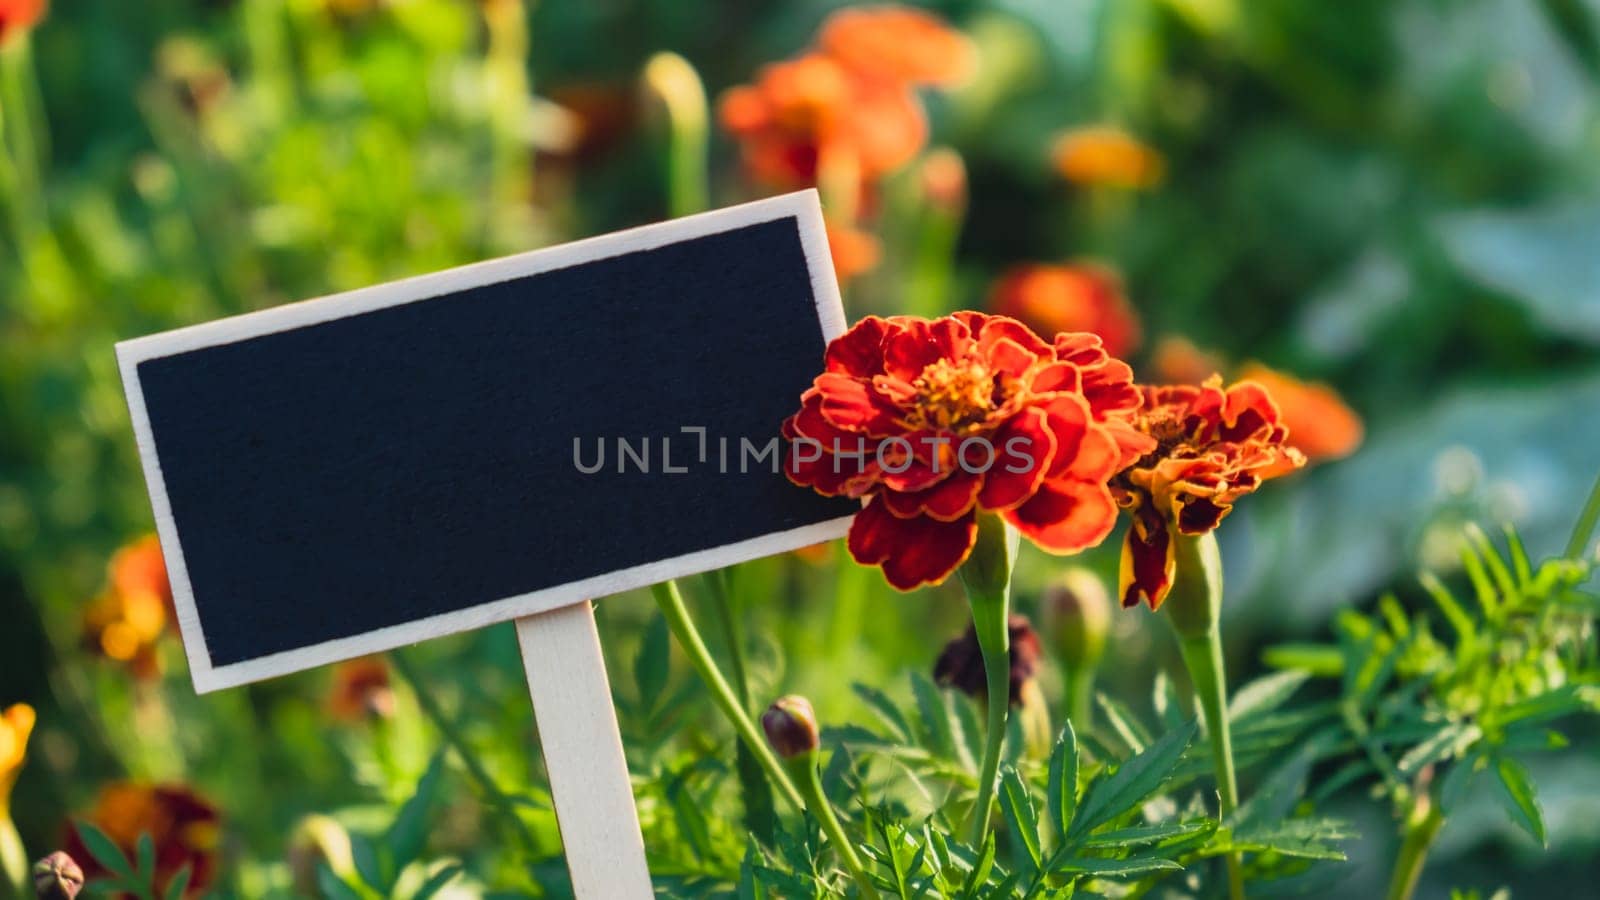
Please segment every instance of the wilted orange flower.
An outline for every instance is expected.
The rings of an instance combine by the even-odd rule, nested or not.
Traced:
[[[108,567],[108,588],[85,611],[85,639],[91,649],[117,661],[127,663],[138,677],[152,677],[160,672],[156,645],[172,615],[172,595],[158,539],[150,535],[129,543],[115,553]]]
[[[881,246],[876,237],[858,229],[830,224],[826,228],[833,265],[838,279],[842,284],[876,267],[881,256]]]
[[[47,0],[0,0],[0,45],[32,29],[44,16],[48,7]]]
[[[724,95],[721,105],[722,125],[740,141],[743,161],[753,178],[784,189],[816,185],[821,167],[830,164],[848,167],[864,182],[871,182],[911,161],[926,140],[927,129],[923,112],[913,93],[901,86],[867,79],[830,57],[811,55],[766,66],[752,85],[736,87]]]
[[[354,722],[374,718],[386,718],[394,713],[394,696],[390,684],[388,669],[381,657],[367,656],[339,663],[333,669],[333,683],[327,699],[328,712],[333,717],[343,721]]]
[[[942,686],[953,687],[974,698],[983,699],[987,697],[987,679],[981,650],[974,627],[970,622],[962,636],[948,642],[935,662],[934,681]],[[1012,706],[1021,705],[1026,686],[1038,673],[1043,657],[1040,639],[1026,616],[1013,614],[1008,617],[1009,649],[1009,699]]]
[[[989,305],[992,312],[1017,318],[1038,332],[1047,335],[1063,332],[1088,332],[1100,336],[1107,353],[1120,357],[1137,347],[1141,336],[1139,322],[1124,294],[1121,279],[1114,270],[1098,264],[1081,263],[1072,265],[1022,265],[1011,268],[990,288]]]
[[[902,591],[943,580],[966,559],[976,540],[978,510],[996,511],[1043,548],[1056,553],[1071,553],[1100,542],[1115,523],[1115,505],[1105,482],[1154,445],[1120,418],[1139,405],[1128,366],[1108,357],[1093,334],[1062,334],[1052,346],[1014,319],[966,311],[932,321],[916,317],[865,318],[827,347],[824,372],[802,396],[801,410],[782,425],[791,446],[786,470],[791,480],[825,495],[870,499],[851,526],[846,546],[859,563],[882,566],[888,582]]]
[[[0,714],[0,819],[9,816],[10,797],[26,758],[27,745],[36,721],[35,710],[27,704],[19,703],[13,705]]]
[[[1333,388],[1325,384],[1305,382],[1257,363],[1249,363],[1241,370],[1240,377],[1261,384],[1273,398],[1289,431],[1288,443],[1303,454],[1310,463],[1340,459],[1354,452],[1362,442],[1364,431],[1362,420],[1343,400]]]
[[[1154,609],[1158,609],[1171,587],[1174,571],[1173,531],[1192,536],[1210,531],[1227,515],[1238,498],[1255,490],[1262,481],[1305,463],[1302,455],[1287,444],[1287,430],[1269,393],[1260,385],[1246,380],[1224,390],[1219,376],[1199,386],[1141,386],[1143,401],[1133,419],[1134,425],[1153,441],[1154,447],[1112,481],[1116,502],[1133,516],[1122,554],[1120,593],[1124,607],[1136,605],[1142,597]]]
[[[105,832],[130,859],[134,857],[140,834],[149,834],[156,848],[155,879],[158,890],[164,892],[171,879],[186,865],[192,873],[186,896],[199,896],[210,883],[215,873],[216,852],[220,842],[220,816],[215,807],[186,787],[153,785],[122,781],[105,786],[85,820]],[[109,874],[88,851],[75,828],[69,828],[65,851],[81,863],[89,879]]]
[[[1160,153],[1125,131],[1111,126],[1091,126],[1070,131],[1060,137],[1053,148],[1053,160],[1059,173],[1073,183],[1136,189],[1152,187],[1161,181],[1165,172],[1165,161]]]
[[[971,74],[974,58],[972,43],[961,33],[950,28],[934,15],[914,8],[887,5],[841,9],[829,16],[820,30],[817,43],[822,52],[863,74],[893,82],[947,86],[958,83]]]

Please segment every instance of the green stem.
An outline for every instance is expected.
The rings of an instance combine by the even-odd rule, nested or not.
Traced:
[[[395,669],[411,688],[425,717],[429,719],[448,745],[453,749],[494,809],[500,814],[519,836],[529,851],[537,851],[539,844],[528,826],[516,812],[514,802],[497,784],[480,759],[422,679],[414,664],[399,649],[389,652],[389,657]]]
[[[823,790],[818,772],[818,754],[815,749],[784,760],[784,767],[799,785],[805,800],[806,808],[815,816],[828,839],[835,846],[860,890],[861,896],[870,900],[877,900],[879,894],[853,843],[845,832]]]
[[[1408,823],[1400,850],[1396,860],[1387,894],[1388,900],[1410,900],[1416,888],[1425,865],[1425,860],[1434,840],[1444,823],[1444,818],[1434,803],[1424,795],[1419,801],[1419,806]],[[1426,811],[1422,811],[1422,805],[1426,805]]]
[[[973,847],[981,847],[987,837],[1001,754],[1006,734],[1009,709],[1010,660],[1009,653],[1009,599],[1011,570],[1014,563],[1017,539],[1015,531],[996,515],[980,513],[976,543],[968,561],[958,569],[969,600],[975,633],[983,658],[986,681],[987,713],[984,755],[980,766],[977,797],[969,823]]]
[[[670,581],[652,586],[652,593],[673,634],[703,681],[711,692],[712,698],[778,791],[797,812],[805,809],[804,801],[756,725],[716,665],[688,612],[675,582]]]
[[[1222,565],[1214,534],[1210,532],[1196,536],[1174,534],[1175,578],[1165,606],[1178,637],[1180,650],[1205,719],[1219,795],[1219,819],[1226,821],[1238,807],[1239,799],[1232,743],[1220,622],[1222,595]],[[1242,900],[1244,893],[1241,855],[1235,851],[1225,857],[1231,900]]]
[[[1095,667],[1085,667],[1081,668],[1069,666],[1063,671],[1064,690],[1068,707],[1068,716],[1075,730],[1081,734],[1091,732],[1092,701],[1095,677]]]
[[[1570,559],[1576,560],[1583,555],[1598,523],[1600,523],[1600,478],[1597,479],[1589,494],[1585,505],[1575,526],[1567,546],[1565,556]]]
[[[709,192],[707,182],[708,106],[702,82],[690,63],[678,54],[662,52],[649,59],[643,74],[643,82],[662,102],[668,122],[667,176],[670,214],[675,217],[704,211],[709,205]]]
[[[4,896],[13,896],[20,899],[33,896],[30,865],[25,848],[12,820],[6,811],[0,809],[0,872],[4,872]]]
[[[724,640],[728,648],[730,673],[733,685],[743,707],[748,710],[751,701],[742,633],[734,606],[728,582],[731,574],[728,569],[712,571],[705,576],[715,604],[718,618],[722,626]]]

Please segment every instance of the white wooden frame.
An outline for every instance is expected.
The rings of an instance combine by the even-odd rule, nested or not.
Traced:
[[[322,323],[472,288],[785,218],[796,218],[823,338],[829,342],[845,330],[846,321],[831,261],[817,191],[808,190],[436,273],[278,307],[121,342],[116,351],[195,689],[204,693],[532,615],[576,603],[840,537],[848,530],[848,516],[637,566],[364,633],[227,665],[212,666],[160,467],[137,367],[146,360]]]

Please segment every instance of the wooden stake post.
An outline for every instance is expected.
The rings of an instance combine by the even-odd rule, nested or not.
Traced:
[[[823,347],[845,328],[816,194],[807,191],[512,257],[127,341],[116,349],[194,684],[203,693],[514,619],[575,892],[596,900],[649,896],[650,879],[590,599],[839,537],[856,506],[791,486],[777,467],[783,454],[777,428],[821,366]]]

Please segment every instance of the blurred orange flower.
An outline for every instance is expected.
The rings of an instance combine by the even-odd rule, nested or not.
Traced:
[[[924,115],[914,95],[902,86],[867,79],[830,57],[810,55],[764,67],[753,85],[735,87],[723,96],[720,112],[723,126],[740,141],[743,162],[754,179],[785,189],[816,185],[824,166],[843,167],[867,184],[911,161],[926,140]]]
[[[881,257],[881,246],[877,238],[866,232],[857,229],[829,224],[826,230],[835,272],[840,282],[845,282],[874,268]]]
[[[85,639],[90,649],[116,661],[127,663],[137,677],[152,677],[160,672],[156,645],[173,615],[173,599],[158,539],[152,534],[129,543],[115,553],[108,564],[107,590],[89,605],[84,614]]]
[[[220,842],[220,815],[214,806],[184,786],[162,786],[133,782],[120,782],[104,786],[86,820],[104,832],[130,858],[134,857],[140,834],[149,834],[156,848],[155,879],[158,889],[164,892],[173,877],[187,865],[192,873],[186,896],[199,896],[210,883],[215,873],[216,852]],[[110,874],[91,855],[75,828],[70,828],[64,850],[81,863],[89,879]]]
[[[974,48],[965,36],[947,26],[935,16],[914,8],[885,5],[842,9],[829,16],[820,30],[817,43],[822,52],[865,75],[906,84],[950,86],[959,83],[971,74],[974,63]]]
[[[48,0],[0,0],[0,45],[32,29],[46,14],[48,7]]]
[[[357,722],[372,718],[386,718],[394,713],[394,695],[390,685],[388,668],[380,656],[368,656],[339,663],[333,669],[333,684],[327,699],[327,710],[333,718],[348,722]]]
[[[944,213],[958,215],[965,209],[967,201],[967,174],[965,165],[960,155],[953,150],[941,147],[930,151],[921,163],[918,180],[925,200],[930,208]]]
[[[1260,384],[1265,387],[1279,407],[1283,422],[1288,427],[1288,443],[1303,454],[1310,463],[1340,459],[1353,453],[1365,437],[1363,422],[1332,387],[1325,384],[1306,382],[1258,363],[1249,363],[1240,370],[1240,377]]]
[[[1158,341],[1152,355],[1151,363],[1157,381],[1172,384],[1200,384],[1213,375],[1225,370],[1225,362],[1218,355],[1203,350],[1185,337],[1169,336]]]
[[[1262,385],[1244,380],[1224,390],[1220,376],[1214,376],[1199,386],[1141,386],[1144,401],[1133,417],[1135,427],[1154,441],[1155,447],[1111,481],[1117,504],[1129,512],[1133,520],[1123,547],[1120,590],[1122,605],[1134,606],[1143,598],[1153,610],[1159,608],[1171,587],[1174,571],[1174,532],[1195,536],[1211,530],[1229,513],[1235,500],[1255,490],[1263,481],[1304,464],[1304,457],[1286,442],[1288,431],[1271,396]]]
[[[1120,357],[1137,347],[1141,337],[1140,323],[1125,296],[1121,279],[1114,270],[1098,264],[1083,263],[1070,265],[1031,264],[1013,267],[1004,273],[990,290],[989,307],[995,313],[1017,318],[1044,336],[1063,332],[1089,332],[1099,336],[1107,353]]]
[[[35,709],[26,704],[18,702],[0,713],[0,818],[8,817],[11,792],[16,783],[26,758],[27,745],[36,721]]]
[[[1082,185],[1101,185],[1131,189],[1149,188],[1159,183],[1165,174],[1165,160],[1160,153],[1127,132],[1113,126],[1090,126],[1067,132],[1058,139],[1053,149],[1054,164],[1059,173],[1068,180]]]

